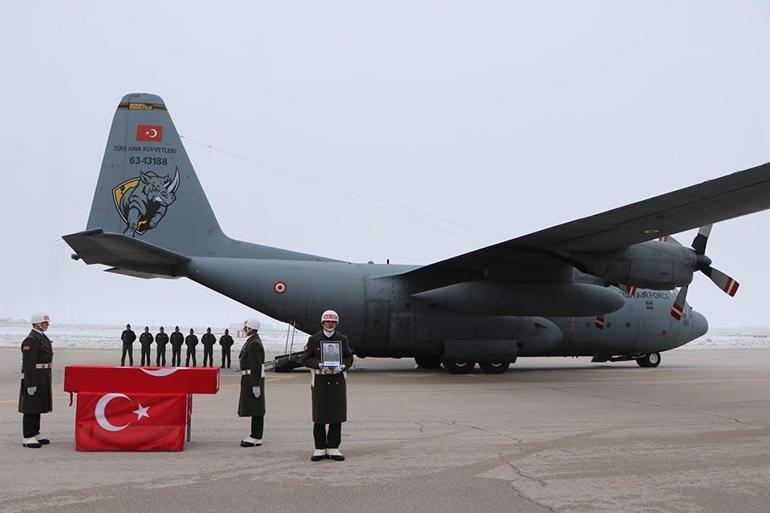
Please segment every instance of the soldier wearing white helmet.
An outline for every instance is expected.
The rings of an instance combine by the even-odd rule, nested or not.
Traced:
[[[312,414],[314,425],[313,431],[315,448],[310,461],[319,461],[326,458],[341,462],[345,459],[339,448],[341,441],[341,423],[347,421],[346,382],[345,370],[353,364],[353,355],[348,338],[336,329],[339,322],[339,315],[334,310],[327,310],[321,315],[322,330],[309,337],[302,359],[303,365],[310,368],[313,376],[312,385]]]
[[[265,412],[264,367],[265,354],[263,345],[258,334],[260,324],[258,320],[252,318],[244,322],[244,329],[248,337],[239,355],[239,363],[242,371],[238,413],[239,417],[251,417],[251,434],[240,442],[241,447],[254,447],[262,445]]]
[[[51,372],[53,353],[51,342],[45,334],[50,324],[50,317],[46,314],[36,314],[31,317],[32,330],[22,343],[21,347],[22,357],[22,371],[23,375],[20,388],[19,412],[23,414],[23,447],[38,448],[49,443],[49,440],[40,436],[40,415],[52,411],[52,383]]]

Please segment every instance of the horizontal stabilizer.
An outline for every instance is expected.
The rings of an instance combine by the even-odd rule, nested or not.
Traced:
[[[105,270],[106,272],[128,276],[137,278],[148,279],[160,278],[167,279],[174,279],[178,276],[161,275],[153,273],[149,273],[136,271],[125,269],[113,267]]]
[[[190,260],[188,257],[124,235],[115,233],[106,233],[101,229],[94,229],[63,236],[63,238],[75,252],[74,259],[81,259],[88,264],[102,264],[118,268],[115,272],[126,274],[130,272],[166,276],[177,276],[177,268]]]

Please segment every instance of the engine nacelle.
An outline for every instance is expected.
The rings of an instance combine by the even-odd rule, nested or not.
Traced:
[[[612,252],[570,254],[571,258],[582,266],[581,270],[611,283],[631,285],[641,288],[660,290],[668,290],[689,284],[692,280],[697,258],[692,249],[673,243],[650,241]]]

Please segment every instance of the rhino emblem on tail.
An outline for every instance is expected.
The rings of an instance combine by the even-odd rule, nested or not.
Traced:
[[[144,234],[148,230],[155,228],[165,215],[169,206],[174,203],[180,182],[180,177],[178,167],[173,177],[159,175],[153,171],[140,172],[140,176],[127,180],[113,189],[113,196],[117,210],[125,224],[124,234],[133,237]]]

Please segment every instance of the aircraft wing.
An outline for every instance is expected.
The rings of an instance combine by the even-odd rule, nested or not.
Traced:
[[[569,263],[570,253],[586,253],[612,250],[651,240],[663,235],[676,233],[770,208],[770,162],[762,165],[591,216],[552,227],[419,268],[406,274],[412,274],[447,271],[483,274],[491,268],[502,268],[511,264],[556,263]]]

